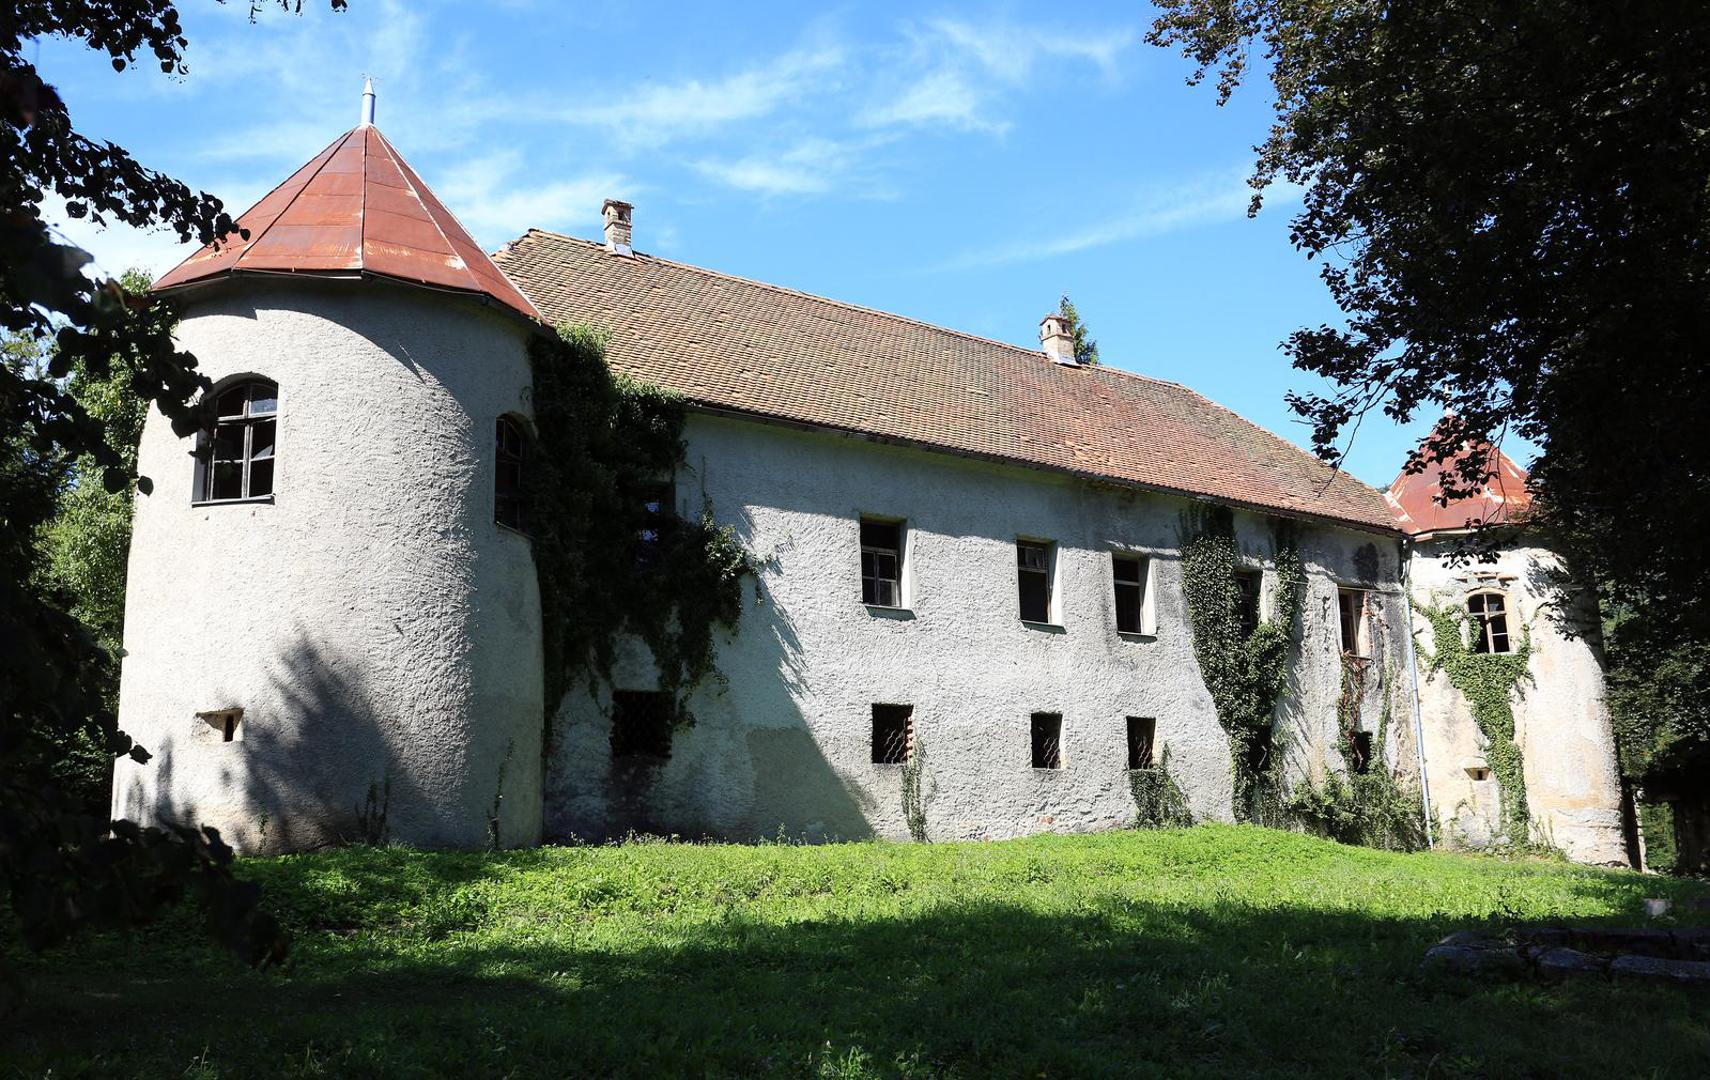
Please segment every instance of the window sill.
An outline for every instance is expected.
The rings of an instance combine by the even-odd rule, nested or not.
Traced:
[[[1117,633],[1120,639],[1137,643],[1152,642],[1157,641],[1157,634],[1153,632],[1143,632],[1118,630]]]
[[[869,604],[863,604],[868,614],[874,617],[898,620],[911,620],[915,618],[915,613],[911,608]]]
[[[274,503],[274,495],[268,495],[234,499],[208,500],[192,500],[191,507],[204,507],[234,505],[247,505],[270,504]]]
[[[1023,619],[1019,621],[1023,627],[1032,630],[1048,633],[1062,634],[1066,633],[1066,629],[1063,625],[1047,622],[1040,622]]]
[[[1049,767],[1031,766],[1031,771],[1036,775],[1058,775],[1066,772],[1066,768],[1062,766],[1054,767]]]

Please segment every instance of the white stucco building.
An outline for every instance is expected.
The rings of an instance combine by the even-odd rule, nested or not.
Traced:
[[[1346,653],[1369,670],[1364,741],[1392,714],[1373,759],[1430,788],[1440,838],[1481,843],[1490,800],[1475,778],[1481,744],[1452,695],[1415,663],[1409,606],[1429,591],[1464,605],[1466,588],[1397,503],[1179,385],[1073,362],[1063,321],[1047,317],[1037,352],[649,256],[632,248],[630,206],[608,202],[604,243],[532,230],[489,259],[372,125],[370,115],[239,219],[250,237],[200,252],[156,284],[183,304],[179,336],[215,383],[207,431],[185,439],[151,416],[139,460],[154,489],[138,499],[129,584],[120,721],[156,758],[118,767],[115,813],[146,821],[199,820],[246,850],[280,850],[379,836],[430,846],[511,845],[648,830],[694,836],[907,837],[903,762],[917,767],[926,834],[938,840],[1123,826],[1135,817],[1128,772],[1163,755],[1198,818],[1230,817],[1230,746],[1198,670],[1179,573],[1184,519],[1196,504],[1232,507],[1255,616],[1272,604],[1274,523],[1296,526],[1307,577],[1289,689],[1275,719],[1285,776],[1298,781],[1353,767],[1336,748]],[[619,753],[626,714],[648,709],[655,676],[644,648],[625,649],[612,682],[544,702],[539,590],[528,536],[511,526],[532,415],[528,337],[567,320],[609,329],[613,368],[688,397],[687,464],[673,482],[680,511],[710,507],[761,560],[761,602],[717,648],[724,683],[693,690],[694,725],[638,756]],[[1495,583],[1531,634],[1534,675],[1521,719],[1531,800],[1546,833],[1579,859],[1622,860],[1613,753],[1595,648],[1545,629],[1520,568]]]

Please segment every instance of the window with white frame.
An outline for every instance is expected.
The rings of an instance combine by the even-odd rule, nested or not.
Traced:
[[[1117,553],[1112,556],[1114,599],[1117,629],[1122,634],[1144,634],[1149,632],[1146,604],[1148,585],[1149,561],[1142,557]]]
[[[898,608],[903,606],[902,578],[904,553],[904,526],[902,522],[868,518],[861,518],[860,523],[862,598],[864,603],[871,606]]]
[[[222,389],[214,398],[210,418],[198,438],[194,502],[214,502],[264,498],[273,495],[278,406],[278,385],[263,379],[248,379]]]
[[[1369,654],[1369,637],[1367,624],[1368,610],[1368,593],[1364,590],[1343,588],[1338,590],[1338,608],[1341,650],[1345,656],[1364,657]]]
[[[1505,654],[1512,651],[1505,594],[1494,591],[1484,591],[1471,594],[1467,600],[1467,609],[1470,617],[1473,652],[1484,654]]]
[[[1019,540],[1016,545],[1019,610],[1020,619],[1025,622],[1047,624],[1052,622],[1052,570],[1054,546],[1050,541]]]

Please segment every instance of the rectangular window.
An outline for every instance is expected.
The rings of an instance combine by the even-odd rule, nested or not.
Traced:
[[[1149,566],[1147,560],[1135,556],[1113,555],[1114,594],[1117,628],[1120,633],[1141,634],[1146,633],[1145,598]]]
[[[913,753],[912,705],[884,704],[872,704],[872,762],[876,764],[906,764]]]
[[[1372,733],[1365,731],[1357,731],[1351,734],[1351,751],[1352,759],[1349,763],[1352,771],[1358,774],[1366,774],[1369,770],[1372,758]]]
[[[1235,575],[1239,619],[1243,638],[1250,637],[1256,630],[1260,622],[1260,605],[1262,585],[1262,573],[1258,571],[1237,571]]]
[[[672,732],[675,710],[671,694],[653,691],[614,690],[612,697],[612,720],[611,749],[613,758],[646,758],[665,759],[670,757]]]
[[[1345,655],[1360,657],[1366,656],[1367,637],[1365,624],[1367,608],[1366,591],[1354,589],[1338,589],[1338,604],[1341,648]]]
[[[1052,600],[1051,573],[1053,546],[1050,542],[1020,541],[1016,544],[1020,617],[1022,621],[1045,624],[1051,622],[1051,604]]]
[[[664,539],[664,529],[667,523],[675,514],[675,490],[673,481],[665,480],[644,485],[640,492],[640,527],[637,532],[638,542],[638,559],[642,565],[650,565],[659,559]]]
[[[860,522],[861,561],[863,602],[868,605],[884,607],[902,607],[903,522],[875,520],[864,518]]]
[[[1475,653],[1494,654],[1510,653],[1511,647],[1506,615],[1505,597],[1500,593],[1474,593],[1468,597],[1467,608],[1471,618],[1472,648]]]
[[[1129,716],[1126,720],[1127,726],[1127,767],[1131,770],[1151,768],[1154,762],[1155,719]]]
[[[1032,767],[1036,769],[1061,769],[1061,739],[1062,719],[1059,713],[1033,713],[1031,720]]]

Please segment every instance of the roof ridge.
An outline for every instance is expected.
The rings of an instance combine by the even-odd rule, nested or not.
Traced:
[[[796,289],[636,251],[634,256],[681,269],[838,307],[847,310],[893,319],[927,329],[990,345],[994,345],[1036,359],[1044,359],[1042,351],[1028,349],[1011,343],[932,323],[914,317],[857,304]],[[602,250],[600,242],[530,226],[520,240],[532,232]],[[1121,371],[1124,376],[1167,385],[1180,385],[1135,372]],[[513,241],[492,255],[495,259],[513,254],[512,247],[518,241]],[[1102,365],[1081,365],[1085,367],[1102,367]]]

